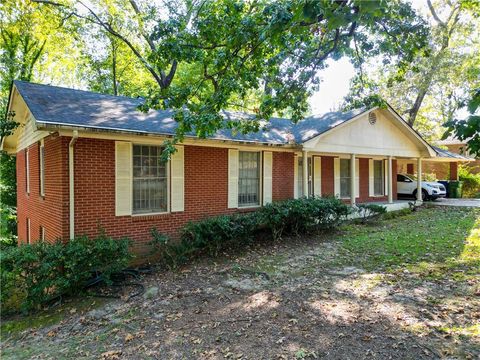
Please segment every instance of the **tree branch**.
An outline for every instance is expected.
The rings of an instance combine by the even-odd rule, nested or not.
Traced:
[[[447,25],[438,17],[438,16],[431,2],[431,0],[427,0],[427,4],[432,15],[436,22],[440,25],[444,27]]]

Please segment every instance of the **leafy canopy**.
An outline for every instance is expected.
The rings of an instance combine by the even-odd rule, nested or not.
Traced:
[[[325,60],[330,57],[352,56],[360,49],[369,56],[382,55],[386,61],[401,67],[405,67],[425,44],[427,26],[415,13],[407,2],[382,0],[372,1],[347,0],[343,1],[295,1],[291,0],[267,1],[241,1],[235,0],[195,1],[187,0],[167,1],[159,5],[133,0],[93,0],[87,3],[79,1],[54,1],[36,0],[44,5],[57,8],[65,21],[75,17],[84,21],[86,26],[96,26],[125,44],[145,68],[157,85],[146,90],[144,109],[173,109],[179,126],[174,142],[181,140],[187,132],[206,137],[225,127],[244,132],[259,130],[258,121],[225,121],[220,112],[225,109],[240,110],[255,114],[256,119],[267,119],[274,114],[287,114],[297,122],[308,110],[307,99],[318,84],[317,72],[325,67]]]

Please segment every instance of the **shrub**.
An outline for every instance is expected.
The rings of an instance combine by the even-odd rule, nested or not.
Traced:
[[[386,213],[386,207],[381,205],[375,204],[361,204],[357,205],[357,213],[358,213],[362,223],[364,224],[370,221],[377,220],[380,216],[381,215]]]
[[[285,234],[299,234],[314,230],[330,229],[343,221],[350,212],[350,207],[335,198],[304,198],[271,203],[254,212],[247,214],[224,215],[205,219],[200,221],[187,223],[182,230],[180,241],[171,241],[166,235],[162,234],[156,229],[151,229],[152,239],[151,243],[153,253],[160,255],[160,261],[170,268],[175,268],[197,255],[204,254],[215,256],[222,250],[247,244],[253,241],[258,230],[265,228],[269,230],[274,240],[278,240]]]
[[[227,248],[237,246],[244,245],[252,241],[258,226],[257,216],[254,212],[250,214],[245,214],[225,215],[209,218],[195,222],[189,222],[182,228],[180,241],[174,242],[167,236],[159,232],[155,228],[151,230],[152,238],[150,244],[152,247],[152,253],[160,256],[160,261],[169,268],[175,268],[197,255],[204,254],[215,256],[221,251]]]
[[[459,180],[463,182],[463,197],[470,198],[474,198],[479,196],[480,190],[480,174],[476,174],[472,173],[468,166],[460,166],[458,174],[459,176]]]
[[[206,219],[196,222],[188,222],[182,230],[181,241],[185,248],[191,248],[191,252],[205,252],[210,255],[217,255],[219,251],[228,247],[246,243],[252,240],[255,231],[258,227],[258,223],[256,219],[255,213],[250,214],[245,214],[225,215]]]
[[[82,290],[87,280],[96,272],[100,272],[108,283],[112,274],[121,270],[127,266],[132,257],[129,252],[129,243],[127,239],[115,240],[103,234],[93,240],[86,237],[77,238],[64,243],[58,241],[53,243],[41,242],[30,244],[25,244],[7,249],[1,253],[1,298],[2,304],[10,298],[21,292],[23,296],[21,307],[26,310],[32,309],[61,295],[69,295],[77,293]]]
[[[338,226],[340,222],[344,220],[349,213],[351,208],[338,199],[331,197],[320,198],[320,197],[307,198],[288,200],[281,202],[271,203],[265,206],[259,211],[261,222],[270,230],[274,240],[278,240],[285,234],[296,234],[303,233],[315,230],[325,230]]]

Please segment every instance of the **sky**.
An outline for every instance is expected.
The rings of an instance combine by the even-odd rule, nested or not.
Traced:
[[[351,78],[355,75],[354,68],[347,58],[343,58],[337,61],[331,60],[328,61],[328,68],[322,70],[320,73],[321,82],[318,89],[309,100],[309,103],[313,114],[323,113],[338,109],[339,105],[341,105],[343,98],[348,92]]]

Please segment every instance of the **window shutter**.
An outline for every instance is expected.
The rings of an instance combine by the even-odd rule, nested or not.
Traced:
[[[359,169],[360,161],[359,159],[355,159],[355,197],[358,198],[360,197],[360,176]]]
[[[384,183],[385,195],[388,195],[388,160],[384,160],[384,164],[383,168],[384,174]]]
[[[184,211],[184,146],[179,145],[175,146],[177,151],[171,155],[171,212],[179,212]]]
[[[373,159],[369,159],[369,197],[373,197],[375,196],[374,185],[374,161]]]
[[[321,157],[317,156],[313,156],[313,161],[314,191],[314,196],[321,196]]]
[[[116,171],[115,184],[115,210],[116,216],[124,216],[132,214],[132,143],[117,141],[115,144],[115,167]]]
[[[272,152],[263,152],[263,205],[265,205],[272,202],[272,172],[273,160],[273,156]]]
[[[229,149],[228,152],[228,208],[238,208],[238,173],[239,151],[236,149]]]
[[[336,157],[335,159],[334,157],[334,195],[339,198],[340,198],[340,158]]]
[[[294,156],[294,187],[293,192],[294,194],[294,198],[297,199],[299,194],[298,193],[298,156]]]

